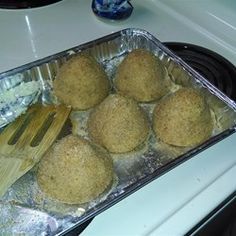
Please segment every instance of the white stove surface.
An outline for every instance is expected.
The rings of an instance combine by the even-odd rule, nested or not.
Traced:
[[[91,0],[65,0],[43,8],[22,10],[0,10],[0,72],[4,71],[78,45],[124,28],[133,27],[142,28],[150,32],[162,41],[176,41],[197,44],[215,51],[222,55],[236,65],[236,2],[232,0],[178,0],[133,0],[134,12],[128,20],[114,23],[100,21],[93,14],[90,8]],[[236,133],[206,150],[160,177],[109,209],[97,216],[82,234],[82,236],[127,235],[182,235],[189,230],[236,189],[236,147]]]

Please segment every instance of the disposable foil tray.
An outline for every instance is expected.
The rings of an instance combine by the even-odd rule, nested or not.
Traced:
[[[86,52],[92,55],[102,64],[112,81],[117,67],[127,53],[137,48],[141,48],[151,51],[161,60],[166,72],[166,78],[172,82],[172,92],[183,86],[198,88],[204,92],[214,116],[215,126],[212,137],[202,144],[193,148],[178,148],[162,143],[155,138],[152,129],[146,142],[141,149],[125,154],[112,154],[115,172],[115,180],[111,189],[89,203],[78,205],[70,205],[49,199],[39,189],[35,176],[37,166],[22,177],[13,185],[0,201],[0,235],[6,235],[20,233],[24,235],[61,235],[69,231],[108,208],[148,183],[179,164],[233,133],[236,128],[236,104],[191,68],[153,36],[144,30],[131,28],[122,30],[118,32],[45,58],[0,74],[0,92],[9,96],[2,96],[0,103],[0,127],[5,126],[26,110],[32,103],[39,102],[46,105],[55,101],[52,91],[52,82],[57,74],[59,67],[75,53]],[[74,120],[78,119],[81,125],[78,134],[86,137],[86,120],[90,111],[78,111],[71,113]],[[152,110],[156,103],[139,103],[148,114],[151,122]]]

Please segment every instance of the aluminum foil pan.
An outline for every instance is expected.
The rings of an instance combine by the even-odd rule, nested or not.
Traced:
[[[117,66],[128,52],[136,48],[143,48],[151,51],[161,59],[166,71],[166,79],[170,80],[172,92],[183,86],[194,87],[202,90],[205,94],[215,120],[215,127],[211,138],[202,144],[194,148],[178,148],[167,145],[155,139],[154,134],[150,131],[149,138],[139,150],[125,154],[112,155],[115,171],[116,180],[110,190],[106,192],[93,201],[80,205],[68,205],[47,198],[39,189],[35,176],[36,167],[21,178],[13,185],[0,201],[0,235],[14,234],[31,235],[62,235],[69,231],[113,205],[141,187],[158,177],[162,174],[208,147],[221,140],[234,132],[236,128],[236,104],[212,85],[164,46],[154,37],[149,33],[140,29],[126,29],[118,32],[43,59],[0,74],[0,90],[5,92],[22,88],[29,88],[25,93],[15,96],[13,100],[9,99],[1,100],[1,127],[13,120],[36,100],[44,104],[51,103],[55,101],[52,91],[52,82],[56,75],[60,66],[74,54],[84,51],[94,56],[104,67],[110,79],[113,80]],[[87,138],[86,121],[90,111],[73,112],[71,119],[80,122],[80,128],[75,132]],[[141,105],[151,117],[155,103],[142,103]],[[23,108],[18,112],[19,107]]]

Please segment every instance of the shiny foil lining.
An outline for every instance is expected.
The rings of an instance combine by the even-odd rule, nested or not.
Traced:
[[[78,205],[72,205],[64,204],[48,198],[41,192],[36,182],[35,173],[37,166],[21,178],[14,184],[0,201],[0,233],[6,235],[20,233],[24,235],[59,235],[68,232],[90,218],[95,216],[122,199],[175,166],[187,160],[206,148],[233,133],[236,126],[236,104],[213,86],[163,45],[155,37],[143,30],[130,28],[118,32],[43,59],[12,70],[1,74],[0,75],[0,89],[7,89],[1,86],[8,83],[8,89],[14,89],[16,84],[34,81],[39,84],[38,88],[31,96],[28,103],[21,103],[24,99],[16,101],[17,106],[29,107],[35,99],[44,104],[53,103],[55,99],[52,93],[52,81],[55,77],[60,66],[74,54],[84,51],[94,56],[104,67],[111,80],[114,76],[116,67],[128,52],[136,48],[143,48],[151,51],[160,58],[166,70],[166,79],[171,80],[172,92],[183,86],[194,87],[202,90],[205,94],[215,120],[215,127],[211,138],[201,145],[193,148],[178,148],[163,143],[155,138],[151,130],[147,141],[138,149],[127,154],[113,154],[115,182],[111,188],[96,199],[86,204]],[[87,137],[86,122],[90,111],[72,112],[72,120],[80,122],[80,128],[76,131],[79,135]],[[153,108],[156,103],[142,103],[141,105],[151,118]],[[8,117],[7,113],[0,115],[6,120],[5,125],[13,120],[17,115]],[[15,106],[11,106],[13,112]]]

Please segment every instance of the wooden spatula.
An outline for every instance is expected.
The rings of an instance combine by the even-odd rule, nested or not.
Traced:
[[[5,128],[0,135],[0,197],[3,196],[10,186],[34,166],[40,159],[55,140],[60,132],[70,113],[71,108],[61,105],[57,106],[49,105],[51,106],[34,105],[27,112]]]

